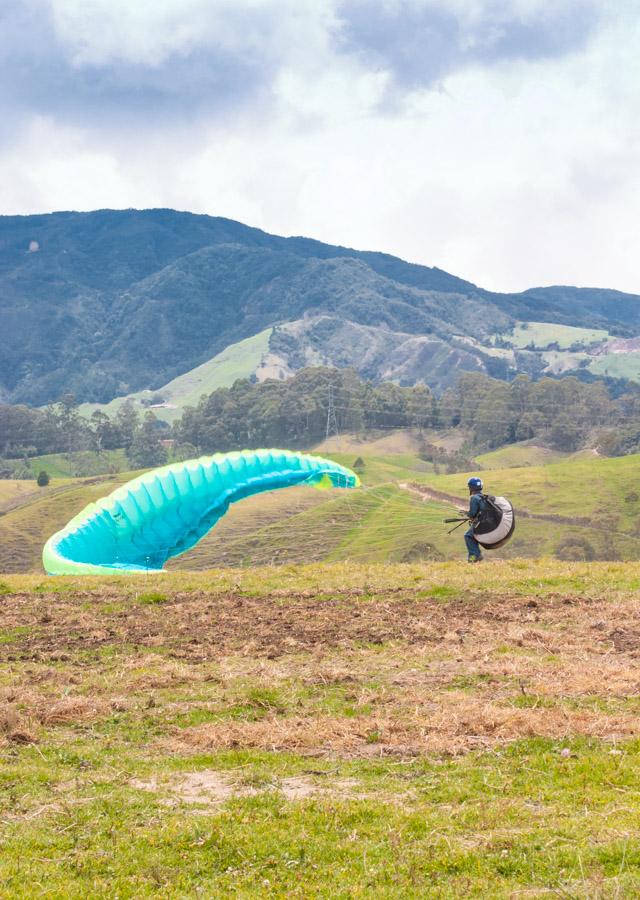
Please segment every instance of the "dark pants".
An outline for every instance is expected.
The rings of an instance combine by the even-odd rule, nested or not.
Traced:
[[[464,535],[465,542],[467,547],[468,555],[482,557],[482,551],[480,546],[474,536],[472,527]]]

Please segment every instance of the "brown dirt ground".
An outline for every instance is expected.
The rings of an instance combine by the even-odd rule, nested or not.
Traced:
[[[378,592],[374,599],[360,591],[332,592],[322,599],[308,592],[275,591],[258,597],[232,593],[213,596],[201,591],[176,593],[165,603],[141,605],[122,591],[106,588],[101,592],[0,596],[0,743],[40,741],[49,729],[78,728],[119,711],[128,716],[159,716],[163,745],[182,752],[247,747],[344,756],[447,754],[494,746],[537,734],[561,740],[574,735],[598,736],[615,742],[639,734],[640,642],[640,606],[631,594],[613,604],[607,599],[552,595],[530,597],[471,593],[443,602],[406,587]],[[225,707],[238,702],[235,687],[240,678],[260,688],[281,689],[286,701],[248,720],[224,715]],[[223,711],[202,725],[175,724],[175,716],[203,708]],[[334,686],[351,709],[348,714],[321,705],[328,686]],[[220,690],[216,705],[201,696],[206,684]],[[295,696],[295,686],[304,688],[304,697]],[[171,700],[161,692],[178,691]]]
[[[161,781],[155,777],[147,779],[132,779],[130,783],[132,787],[155,793],[166,793],[165,804],[172,807],[180,803],[203,805],[207,807],[222,805],[229,799],[236,797],[256,796],[268,790],[280,792],[287,800],[300,800],[315,795],[348,797],[351,799],[364,796],[357,781],[353,779],[324,779],[324,783],[305,775],[285,777],[260,785],[247,784],[228,773],[207,769],[173,776]]]

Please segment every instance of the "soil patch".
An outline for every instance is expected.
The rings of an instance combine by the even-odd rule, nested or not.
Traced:
[[[165,603],[143,604],[118,589],[60,594],[18,594],[0,597],[0,662],[11,677],[0,689],[0,744],[47,740],[47,731],[95,727],[110,717],[143,723],[163,746],[182,752],[236,748],[359,756],[462,753],[536,735],[560,740],[575,734],[618,740],[637,735],[640,637],[640,606],[633,591],[612,600],[569,593],[515,595],[466,590],[442,597],[443,586],[416,588],[402,583],[397,587],[332,590],[328,592],[273,590],[260,595],[198,591],[167,592]]]
[[[303,800],[314,795],[352,798],[363,796],[358,790],[358,782],[353,779],[342,779],[324,783],[320,783],[305,775],[285,777],[257,785],[244,783],[229,773],[213,770],[202,770],[176,776],[168,780],[160,781],[155,777],[148,779],[133,779],[129,785],[138,789],[168,795],[162,799],[166,805],[174,806],[183,803],[210,806],[219,806],[234,798],[256,796],[269,791],[276,791],[289,801]]]

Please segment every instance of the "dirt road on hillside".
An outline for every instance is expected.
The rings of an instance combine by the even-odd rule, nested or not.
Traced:
[[[398,487],[420,496],[424,499],[454,506],[456,509],[460,509],[466,504],[466,500],[434,489],[430,487],[414,482],[400,483]],[[596,530],[600,530],[591,518],[583,517],[570,517],[553,514],[545,514],[535,513],[518,506],[515,511],[517,517],[526,518],[568,525],[586,527]]]

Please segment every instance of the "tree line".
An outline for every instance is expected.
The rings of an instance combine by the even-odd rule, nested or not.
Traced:
[[[168,458],[167,450],[162,441],[171,437],[171,428],[148,411],[143,414],[130,402],[124,403],[111,417],[101,410],[95,410],[89,417],[81,415],[75,396],[67,393],[59,403],[41,409],[24,406],[0,404],[0,477],[35,477],[29,462],[31,457],[58,453],[71,454],[89,450],[99,454],[109,450],[124,449],[131,468],[143,468],[165,464]]]
[[[74,397],[67,394],[59,403],[42,409],[0,404],[0,470],[7,471],[6,461],[24,460],[47,453],[70,453],[82,450],[105,451],[124,447],[131,469],[161,465],[168,459],[165,439],[171,438],[175,446],[172,458],[186,458],[195,454],[265,446],[308,448],[322,440],[328,430],[339,433],[408,428],[420,431],[460,428],[468,435],[465,454],[530,439],[561,450],[572,451],[588,443],[607,455],[620,455],[640,448],[640,386],[629,382],[616,394],[604,381],[584,382],[573,376],[532,380],[522,374],[509,383],[478,373],[461,373],[455,386],[438,397],[425,385],[407,387],[388,382],[377,384],[364,380],[351,369],[303,368],[289,379],[262,382],[240,379],[230,388],[220,388],[202,397],[196,407],[187,407],[173,428],[127,401],[111,416],[98,409],[89,416],[81,415]],[[425,439],[423,445],[426,459],[438,454],[437,447]]]
[[[197,407],[186,409],[174,428],[175,439],[205,452],[237,448],[276,445],[310,447],[325,436],[331,403],[338,432],[408,428],[420,430],[462,428],[469,436],[466,446],[474,451],[489,450],[511,443],[531,439],[560,450],[573,451],[588,443],[613,456],[635,451],[640,445],[640,386],[629,383],[617,397],[603,381],[585,382],[573,376],[533,380],[522,374],[509,383],[480,373],[461,373],[455,386],[437,397],[425,386],[404,387],[391,383],[373,384],[360,378],[353,370],[315,368],[303,370],[290,379],[253,384],[246,379],[202,397]],[[437,453],[427,441],[424,452]]]

